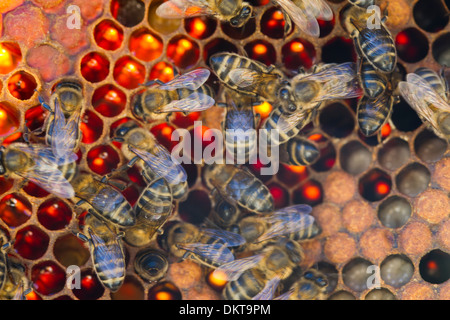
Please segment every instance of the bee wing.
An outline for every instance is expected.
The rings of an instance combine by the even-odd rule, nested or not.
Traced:
[[[267,219],[270,224],[270,226],[267,231],[258,238],[256,242],[260,242],[277,237],[297,232],[306,229],[312,225],[315,221],[314,217],[310,215],[297,212],[286,212],[284,213],[274,214]]]
[[[79,126],[81,111],[77,110],[72,114],[66,123],[64,115],[60,106],[56,98],[55,107],[55,116],[53,132],[51,139],[51,143],[52,151],[55,156],[59,158],[64,158],[72,153],[76,145],[79,135]]]
[[[116,241],[112,244],[107,244],[102,238],[98,236],[88,227],[88,231],[90,235],[90,239],[94,248],[94,254],[97,260],[96,263],[103,265],[103,273],[108,277],[116,277],[118,273],[123,273],[125,269],[124,255],[119,243]]]
[[[56,157],[53,152],[50,146],[34,144],[33,145],[29,145],[22,143],[15,143],[14,148],[21,150],[29,155],[35,160],[37,159],[50,165],[59,166],[76,161],[78,158],[77,154],[73,153],[68,154],[63,158]]]
[[[274,298],[273,300],[288,300],[293,293],[294,291],[294,289],[290,288],[292,289],[290,289],[286,292]]]
[[[432,87],[428,82],[418,75],[414,73],[409,73],[406,78],[409,85],[410,83],[418,88],[413,93],[417,96],[417,99],[421,100],[425,100],[433,104],[437,108],[443,111],[450,112],[450,105],[445,102],[442,98]]]
[[[233,281],[238,279],[245,271],[254,267],[263,259],[264,255],[263,254],[260,254],[236,260],[222,265],[214,271],[214,276],[221,279],[228,281]]]
[[[237,68],[232,70],[231,70],[228,75],[233,83],[237,86],[241,88],[245,88],[255,84],[261,81],[260,79],[261,75],[257,71],[245,68]]]
[[[202,233],[203,232],[209,236],[218,239],[222,240],[225,244],[225,245],[230,247],[239,246],[245,243],[246,242],[244,238],[240,235],[235,233],[223,230],[205,228],[207,229],[202,229]]]
[[[181,165],[173,161],[169,152],[162,146],[158,144],[155,144],[155,154],[144,150],[139,149],[129,144],[129,149],[145,162],[154,172],[158,176],[166,179],[169,184],[177,184],[186,181],[187,177],[187,173]]]
[[[328,82],[334,79],[338,79],[339,81],[346,82],[352,81],[357,75],[357,68],[356,64],[352,62],[347,62],[349,63],[344,63],[336,65],[333,65],[318,72],[304,76],[300,75],[296,76],[303,80],[307,80],[323,82]]]
[[[203,68],[199,68],[185,74],[178,76],[172,80],[165,84],[159,86],[159,89],[164,90],[174,90],[182,88],[186,88],[192,90],[196,90],[206,82],[210,75],[210,70]]]
[[[252,300],[273,300],[275,294],[275,290],[276,290],[281,280],[278,276],[275,276],[275,277],[268,281],[263,289],[257,295],[252,298]]]
[[[293,213],[304,214],[308,214],[312,212],[312,207],[308,205],[302,204],[298,205],[295,205],[283,208],[275,211],[273,215],[276,216],[282,215],[280,216],[282,216],[286,214]]]
[[[198,92],[194,92],[186,98],[179,100],[175,100],[168,104],[157,109],[157,111],[162,113],[171,112],[198,112],[206,110],[213,106],[215,104],[215,100],[209,96],[205,94]]]
[[[211,260],[215,263],[220,265],[224,265],[233,261],[234,261],[234,255],[225,245],[217,243],[213,244],[191,243],[189,244],[178,244],[177,246],[180,248],[201,256]]]
[[[294,22],[297,26],[299,28],[305,33],[314,37],[319,37],[320,33],[320,28],[315,16],[314,12],[300,8],[295,3],[290,0],[275,0],[289,16]]]
[[[168,19],[177,19],[181,18],[197,16],[202,15],[213,15],[214,11],[210,7],[206,1],[200,0],[170,0],[163,3],[157,8],[156,13],[160,17]]]
[[[303,2],[307,10],[311,10],[311,12],[313,12],[315,17],[326,21],[329,21],[333,19],[333,12],[331,8],[329,6],[324,0],[303,0]]]
[[[307,122],[303,120],[307,119],[311,116],[312,112],[313,109],[307,107],[303,109],[290,115],[288,114],[282,114],[279,118],[277,123],[276,128],[282,132],[287,132],[293,129],[298,126],[300,122],[304,121],[306,126]]]

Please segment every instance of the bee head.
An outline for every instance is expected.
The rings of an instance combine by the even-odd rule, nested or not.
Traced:
[[[251,8],[253,7],[246,3],[243,3],[241,9],[237,15],[230,19],[230,24],[234,27],[238,28],[243,26],[250,18],[252,14],[253,9]]]
[[[133,129],[138,127],[138,125],[133,121],[128,121],[124,123],[119,125],[114,132],[114,134],[115,138],[124,139],[125,136]]]

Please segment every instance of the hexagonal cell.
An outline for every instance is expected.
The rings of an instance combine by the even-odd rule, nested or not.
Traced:
[[[110,64],[108,58],[102,54],[96,52],[92,52],[87,54],[81,59],[80,68],[82,76],[88,81],[92,83],[96,83],[105,80],[109,73]]]
[[[400,172],[396,177],[396,184],[399,191],[403,194],[412,197],[416,196],[427,189],[431,179],[431,174],[429,170],[423,165],[419,163],[412,163],[405,167]]]
[[[296,204],[308,204],[312,206],[322,203],[323,199],[323,190],[322,185],[318,182],[314,180],[309,180],[303,184],[296,190],[294,191],[293,196],[292,202]]]
[[[285,21],[283,12],[277,7],[272,7],[265,11],[262,17],[261,22],[260,29],[261,27],[261,32],[271,38],[278,39],[282,39],[285,35]]]
[[[164,34],[169,34],[177,30],[181,24],[181,19],[166,19],[159,16],[156,13],[157,8],[165,1],[163,0],[156,0],[151,2],[148,13],[148,22],[153,29],[158,32]]]
[[[120,160],[119,156],[117,152],[113,147],[106,145],[100,145],[90,150],[87,155],[87,160],[89,168],[94,172],[100,175],[105,175],[109,173],[114,169],[118,167]]]
[[[104,20],[95,26],[94,31],[94,38],[98,46],[102,48],[102,49],[114,51],[120,48],[122,44],[124,36],[124,33],[122,28],[114,22],[110,20]]]
[[[371,269],[368,268],[374,264],[369,261],[359,257],[353,259],[345,265],[342,271],[343,281],[346,286],[353,290],[357,292],[361,292],[367,289],[367,283],[371,273],[367,271]]]
[[[289,204],[289,192],[282,186],[276,183],[272,183],[267,186],[269,190],[273,197],[274,201],[275,208],[278,209],[285,207]]]
[[[120,89],[113,85],[108,84],[101,87],[97,88],[93,94],[92,99],[92,105],[97,112],[106,117],[115,117],[119,115],[125,108],[127,101],[126,95]]]
[[[411,155],[408,142],[400,138],[394,138],[385,143],[378,153],[378,159],[381,166],[386,169],[394,171],[402,166],[409,161]]]
[[[166,274],[169,267],[169,263],[165,255],[158,251],[150,248],[151,249],[143,249],[137,253],[134,262],[134,267],[137,274],[145,281],[150,283],[158,281],[163,278]]]
[[[146,62],[154,60],[161,56],[164,48],[163,39],[146,28],[142,28],[135,31],[131,34],[129,42],[129,48],[132,55],[141,60]]]
[[[351,141],[340,149],[340,164],[343,170],[353,175],[358,175],[368,169],[372,161],[372,153],[362,144],[358,141]]]
[[[338,63],[338,64],[346,62],[356,61],[357,55],[353,43],[352,39],[341,37],[335,37],[327,42],[327,43],[323,45],[322,50],[322,61],[325,63]]]
[[[140,0],[112,0],[110,8],[112,16],[124,26],[127,27],[133,27],[140,23],[144,19],[145,13],[145,3]]]
[[[410,203],[405,198],[398,196],[392,196],[382,202],[378,208],[378,217],[381,222],[385,227],[392,228],[399,228],[406,224],[410,217],[412,213],[412,207]]]
[[[432,47],[432,54],[434,58],[439,64],[443,66],[450,65],[450,33],[446,33],[441,35],[433,42]]]
[[[211,36],[215,32],[217,25],[217,20],[211,18],[207,16],[200,16],[198,17],[189,18],[184,20],[184,26],[187,33],[191,36],[195,38],[200,40],[205,39]]]
[[[35,94],[35,90],[37,87],[37,83],[35,77],[31,74],[24,71],[20,71],[13,74],[8,80],[7,86],[10,94],[17,99],[22,100],[28,100]]]
[[[127,276],[119,290],[117,292],[111,293],[111,300],[145,300],[145,290],[141,283],[135,277],[131,276]]]
[[[422,161],[427,162],[435,162],[441,159],[447,150],[449,144],[445,140],[437,136],[430,130],[427,129],[420,132],[417,136],[414,142],[414,149],[416,154]]]
[[[381,200],[387,196],[391,192],[392,182],[390,176],[382,170],[376,168],[371,170],[362,177],[359,182],[359,191],[363,198],[367,200],[372,202]]]
[[[328,285],[326,289],[326,293],[328,294],[334,291],[337,286],[338,283],[339,273],[335,266],[332,264],[324,261],[320,261],[317,265],[318,270],[324,274],[326,275],[328,281]]]
[[[419,269],[421,277],[426,281],[433,284],[441,284],[447,281],[450,277],[450,256],[449,254],[438,249],[431,251],[421,258],[419,265]]]
[[[304,39],[296,38],[285,44],[282,48],[282,59],[284,66],[288,69],[293,71],[297,71],[301,67],[307,69],[311,68],[316,59],[316,51],[313,44],[308,41]]]
[[[124,56],[116,61],[113,71],[113,76],[116,82],[123,87],[127,89],[134,89],[138,87],[145,82],[145,78],[146,72],[145,66],[140,63],[133,58],[129,56]]]
[[[53,246],[53,253],[57,261],[66,267],[71,265],[82,266],[87,262],[90,256],[90,252],[83,242],[74,235],[72,234],[67,234],[57,238]]]
[[[394,287],[398,288],[404,285],[409,282],[413,275],[414,271],[414,266],[410,259],[406,255],[400,254],[396,254],[387,257],[380,265],[380,275],[385,283]]]
[[[378,289],[373,289],[365,296],[365,300],[396,300],[396,298],[394,294],[392,292],[385,288],[380,288]]]
[[[39,221],[43,226],[49,230],[57,230],[64,229],[70,222],[72,218],[72,211],[70,207],[63,200],[52,198],[47,200],[39,206],[38,210],[37,215]]]
[[[220,23],[221,25],[222,30],[225,34],[234,39],[241,40],[246,38],[255,33],[256,27],[256,22],[254,18],[251,18],[244,26],[237,28],[233,27],[229,22],[224,21]]]
[[[449,20],[447,10],[441,0],[420,0],[414,5],[413,11],[414,19],[419,27],[424,30],[428,32],[437,32],[441,30],[448,24]]]
[[[0,74],[7,74],[16,69],[16,68],[22,59],[22,54],[20,48],[18,44],[13,42],[0,42]]]
[[[167,48],[167,58],[176,66],[182,69],[187,69],[195,65],[199,58],[200,54],[200,50],[199,46],[197,42],[183,35],[177,35],[169,41]]]
[[[15,239],[14,247],[17,253],[22,257],[26,259],[35,260],[40,258],[44,255],[47,250],[50,240],[48,235],[43,231],[39,228],[33,225],[30,225],[23,228],[17,232]]]
[[[26,197],[19,194],[14,193],[5,196],[1,199],[0,204],[0,218],[5,224],[11,228],[17,227],[23,224],[31,218],[32,212],[32,206]]]
[[[397,130],[405,132],[410,132],[415,130],[422,125],[422,122],[416,113],[402,97],[399,103],[394,105],[392,114],[391,118]]]
[[[340,103],[334,103],[322,108],[319,118],[320,127],[324,132],[333,137],[339,138],[343,138],[347,136],[352,133],[355,127],[354,115],[350,111],[347,107]]]
[[[424,34],[416,28],[411,27],[398,33],[395,39],[395,45],[396,43],[398,57],[404,61],[410,63],[414,63],[419,61],[425,58],[428,52],[429,48],[428,40]]]
[[[207,43],[204,47],[203,56],[204,61],[209,65],[210,61],[210,57],[216,53],[221,52],[232,52],[237,53],[238,51],[237,47],[232,43],[223,39],[219,38],[216,38]]]
[[[249,58],[259,61],[267,65],[271,65],[275,63],[276,59],[276,53],[275,49],[269,42],[262,40],[256,40],[246,44],[244,48],[247,53]]]
[[[102,134],[103,130],[103,122],[93,111],[87,110],[81,117],[80,129],[82,133],[82,138],[81,142],[87,144],[93,143],[99,139]]]
[[[181,300],[182,296],[181,292],[174,284],[170,282],[165,281],[160,283],[159,283],[151,288],[148,293],[148,300]]]
[[[72,292],[75,296],[77,298],[81,300],[94,300],[98,299],[103,296],[105,289],[99,281],[97,276],[93,270],[89,269],[81,271],[81,288],[72,288]]]
[[[17,109],[6,102],[2,102],[4,103],[0,103],[0,137],[8,136],[18,129],[20,125],[20,113]]]
[[[64,288],[66,281],[66,273],[56,262],[52,261],[45,261],[33,266],[31,273],[31,281],[33,282],[33,286],[36,291],[44,295],[52,295],[59,292]]]

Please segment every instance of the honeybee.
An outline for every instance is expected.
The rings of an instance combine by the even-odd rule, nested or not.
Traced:
[[[283,294],[275,298],[275,300],[324,300],[326,296],[326,292],[328,284],[327,278],[324,274],[317,270],[313,269],[309,269],[303,274],[299,280],[295,282],[289,290]]]
[[[374,99],[378,97],[385,91],[389,81],[388,77],[384,74],[377,71],[367,60],[363,55],[359,55],[359,77],[361,86],[364,91],[364,95],[371,99]]]
[[[210,219],[213,223],[219,227],[227,229],[228,228],[237,222],[240,214],[241,213],[234,200],[230,199],[228,195],[223,195],[218,189],[214,188],[211,192],[213,206],[212,210],[210,214]]]
[[[6,282],[9,275],[9,262],[7,252],[10,248],[12,246],[12,242],[9,242],[6,234],[1,229],[0,231],[0,238],[1,242],[0,253],[0,292],[2,289]]]
[[[226,194],[243,208],[249,211],[257,213],[269,213],[273,211],[274,207],[274,200],[268,188],[256,177],[246,169],[241,169],[233,165],[215,164],[204,166],[204,176],[206,184],[210,189],[217,188],[222,194]]]
[[[174,257],[184,259],[189,258],[206,266],[214,268],[234,260],[234,256],[229,247],[240,246],[246,241],[240,235],[223,230],[206,228],[201,228],[189,223],[179,221],[166,228],[162,236],[163,240],[162,243],[165,250],[171,253]]]
[[[81,199],[76,205],[78,206],[86,202],[94,209],[89,209],[89,212],[94,215],[119,227],[125,228],[133,226],[136,224],[135,212],[130,204],[120,192],[108,184],[94,179],[92,175],[84,173],[78,175],[72,183],[76,192],[76,196]]]
[[[440,74],[438,74],[434,71],[428,68],[423,67],[417,69],[414,73],[418,75],[422,78],[433,88],[435,92],[439,94],[443,100],[448,101],[450,100],[449,86],[444,74],[445,68],[441,70]]]
[[[122,286],[125,276],[125,255],[120,241],[120,237],[103,221],[88,213],[85,218],[85,224],[83,227],[83,233],[75,233],[76,236],[83,241],[88,243],[89,245],[93,265],[98,278],[104,287],[108,288],[110,291],[115,292]]]
[[[125,230],[125,241],[131,245],[140,247],[149,244],[153,236],[166,221],[172,212],[173,208],[172,202],[173,198],[170,186],[165,179],[159,178],[149,183],[146,188],[142,191],[140,196],[134,208],[136,216],[136,225]]]
[[[31,281],[27,278],[26,274],[26,270],[24,266],[17,258],[8,256],[6,257],[7,273],[1,288],[0,291],[0,300],[26,300],[26,295],[32,291],[31,285],[32,285]],[[2,269],[1,266],[0,264],[0,269]]]
[[[281,153],[280,161],[289,165],[302,166],[306,166],[314,164],[318,160],[320,156],[320,151],[318,145],[314,142],[304,137],[298,135],[291,139],[282,147],[285,152]]]
[[[214,272],[215,277],[229,281],[225,287],[222,295],[228,300],[268,299],[269,297],[274,295],[274,292],[280,282],[290,276],[294,268],[299,265],[303,257],[303,252],[301,246],[296,242],[286,238],[279,238],[277,241],[267,246],[258,254],[248,257],[235,260],[218,267]]]
[[[253,9],[251,5],[241,0],[220,0],[222,1],[214,0],[170,0],[157,7],[156,14],[161,17],[168,19],[175,19],[191,17],[205,15],[214,16],[221,20],[229,22],[232,26],[237,28],[242,26],[251,18]]]
[[[399,83],[399,90],[402,96],[417,113],[424,123],[428,123],[436,134],[450,142],[450,103],[442,97],[448,97],[448,89],[447,90],[445,95],[443,96],[442,87],[431,81],[431,77],[424,78],[425,73],[422,70],[419,74],[413,73],[408,74],[406,78],[406,82],[403,81]],[[442,83],[447,87],[445,79],[442,79]],[[429,75],[433,72],[429,70],[425,74]],[[434,80],[437,76],[436,74],[433,76]],[[434,90],[438,87],[438,91]],[[442,94],[438,94],[440,90]]]
[[[167,272],[169,267],[169,263],[166,257],[160,252],[151,248],[147,248],[142,250],[138,252],[134,260],[134,267],[137,274],[144,280],[150,283],[158,281],[164,277]]]
[[[262,63],[234,53],[217,53],[210,57],[210,65],[216,75],[225,86],[242,94],[255,98],[254,104],[260,104],[262,100],[280,104],[286,112],[294,112],[296,107],[289,83],[282,72],[273,66],[268,67]]]
[[[203,111],[209,108],[215,104],[214,93],[210,87],[204,84],[209,77],[211,71],[201,68],[176,77],[168,83],[164,83],[157,79],[145,84],[149,87],[136,95],[133,99],[132,104],[132,111],[136,117],[145,121],[150,119],[152,113],[161,113],[180,112],[187,113],[197,111]]]
[[[9,175],[21,177],[38,185],[50,193],[62,198],[72,198],[75,194],[73,187],[58,168],[58,166],[62,166],[73,162],[77,159],[77,155],[73,153],[62,158],[56,157],[49,146],[45,146],[36,144],[13,143],[6,147],[0,147],[0,176],[5,176]]]
[[[315,221],[314,217],[308,214],[313,210],[309,205],[295,205],[289,207],[283,208],[275,211],[269,215],[248,216],[241,219],[238,223],[239,234],[245,239],[249,250],[256,250],[263,246],[270,240],[283,236],[295,241],[313,238],[321,232],[321,230]]]

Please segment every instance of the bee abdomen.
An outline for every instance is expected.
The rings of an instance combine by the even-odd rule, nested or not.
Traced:
[[[257,278],[254,274],[252,270],[246,270],[237,280],[229,282],[225,287],[223,293],[224,298],[228,300],[250,300],[260,292],[264,287],[264,282]]]
[[[272,196],[268,188],[260,181],[255,178],[253,182],[241,193],[241,197],[238,201],[246,208],[251,211],[255,212],[264,213],[271,213],[274,209],[274,201]]]
[[[360,100],[357,111],[358,124],[363,134],[367,136],[371,136],[377,132],[387,120],[392,110],[392,97],[387,97],[383,96],[376,100],[364,97]]]
[[[134,210],[122,194],[112,188],[102,188],[98,193],[92,200],[92,206],[105,218],[109,220],[115,224],[119,225],[123,227],[127,227],[135,225],[136,221]]]
[[[320,152],[318,148],[315,143],[305,138],[301,137],[294,137],[293,139],[289,140],[286,146],[287,153],[289,157],[288,160],[288,164],[293,165],[310,165],[316,162],[320,156]]]
[[[94,267],[97,272],[97,276],[104,286],[114,292],[118,290],[121,286],[124,280],[125,274],[125,265],[123,260],[119,260],[115,259],[114,261],[108,260],[107,262],[96,254],[94,255],[95,261]]]

